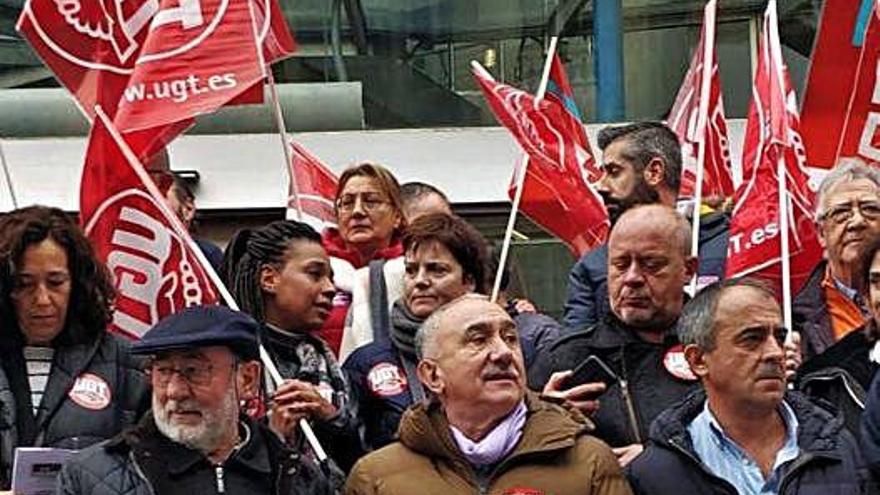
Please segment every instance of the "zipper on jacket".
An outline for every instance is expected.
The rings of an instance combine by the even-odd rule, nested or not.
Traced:
[[[865,410],[866,395],[859,385],[859,390],[854,389],[853,384],[849,381],[852,379],[848,372],[833,370],[830,375],[814,374],[816,375],[808,375],[803,381],[804,385],[812,381],[831,381],[839,377],[842,381],[847,392],[847,393],[860,409]]]
[[[699,469],[709,476],[716,479],[722,483],[728,488],[732,488],[732,493],[737,495],[738,491],[729,481],[716,475],[707,469],[700,459],[689,451],[683,446],[673,439],[669,439],[667,443],[693,462],[697,467]]]
[[[810,453],[805,453],[793,461],[790,469],[785,473],[780,481],[777,493],[781,495],[785,493],[785,489],[793,478],[796,472],[800,471],[803,467],[814,459],[815,455]]]
[[[148,491],[151,495],[155,495],[156,493],[152,484],[143,471],[138,463],[133,451],[129,451],[129,457],[136,473],[144,482],[146,484]]]
[[[627,380],[622,379],[619,381],[621,392],[621,394],[625,404],[634,439],[635,439],[635,443],[641,444],[642,442],[637,418],[631,394],[630,393]]]
[[[216,465],[215,468],[216,483],[217,489],[217,493],[225,493],[225,488],[224,473],[222,465]]]

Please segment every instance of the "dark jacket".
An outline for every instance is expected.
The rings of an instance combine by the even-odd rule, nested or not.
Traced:
[[[610,311],[607,286],[607,263],[608,249],[606,243],[593,250],[584,254],[570,271],[567,295],[562,323],[566,331],[574,331],[581,330],[600,321]],[[724,277],[729,231],[729,217],[721,212],[701,216],[698,279],[700,287]]]
[[[120,338],[104,333],[94,343],[62,346],[56,348],[52,368],[38,413],[34,418],[25,361],[20,348],[9,347],[0,350],[0,360],[4,376],[0,377],[0,459],[3,487],[9,486],[15,447],[40,446],[74,449],[81,449],[111,437],[137,421],[150,406],[149,384],[138,361],[129,356],[127,343]]]
[[[876,480],[880,480],[880,378],[880,374],[875,374],[867,395],[867,399],[864,412],[862,416],[860,432],[861,432],[860,439],[863,455],[868,466],[874,474]],[[879,489],[874,493],[880,493]]]
[[[527,394],[526,401],[528,414],[521,438],[512,452],[489,471],[477,473],[459,451],[451,435],[449,425],[438,402],[422,403],[408,411],[401,422],[400,441],[368,455],[357,463],[346,485],[346,495],[407,495],[500,494],[609,495],[629,495],[630,490],[618,467],[614,457],[606,445],[587,434],[589,427],[588,420],[576,413]]]
[[[867,398],[867,391],[879,365],[869,359],[869,353],[876,342],[876,338],[868,338],[874,323],[872,322],[852,332],[820,354],[808,360],[799,368],[796,381],[797,389],[816,402],[821,401],[822,406],[838,411],[843,417],[844,425],[851,434],[858,439],[861,418]]]
[[[807,280],[792,301],[792,316],[794,329],[801,332],[803,358],[807,360],[823,352],[835,342],[829,313],[822,284],[826,274],[827,262],[823,260],[812,272]]]
[[[607,389],[600,399],[600,408],[592,417],[597,429],[592,433],[613,447],[620,447],[646,440],[651,421],[667,407],[677,402],[698,385],[696,381],[688,381],[675,377],[664,367],[663,360],[668,350],[678,344],[673,325],[668,331],[663,344],[652,344],[642,340],[610,312],[602,322],[586,330],[563,336],[545,348],[529,370],[529,385],[534,390],[542,390],[552,373],[575,368],[590,355],[597,355],[622,379]],[[637,439],[634,430],[638,430],[639,434]],[[632,415],[629,407],[628,402],[632,405]],[[636,425],[631,419],[634,415]]]
[[[336,417],[328,421],[310,420],[318,439],[327,452],[344,472],[348,472],[353,464],[364,452],[360,439],[359,426],[357,414],[357,403],[354,399],[349,386],[332,353],[324,342],[318,337],[307,334],[286,336],[264,325],[261,334],[261,340],[284,379],[296,379],[316,385],[322,383],[329,383],[332,389],[332,402],[339,412]],[[318,372],[312,370],[306,371],[303,365],[304,360],[317,361],[318,356],[298,355],[305,353],[297,346],[298,342],[306,342],[308,348],[317,352],[327,364],[327,368]],[[321,368],[315,362],[310,367]],[[323,379],[318,374],[326,375]]]
[[[63,467],[58,484],[58,495],[172,495],[180,493],[191,495],[196,479],[203,480],[208,476],[213,477],[218,467],[212,465],[201,453],[171,441],[159,432],[151,415],[147,415],[139,425],[106,442],[94,446],[78,454]],[[235,480],[250,486],[266,487],[260,493],[278,495],[301,494],[327,494],[336,493],[315,463],[289,449],[265,426],[242,415],[241,421],[249,431],[249,441],[223,463],[224,484],[230,484],[229,493],[236,493]]]
[[[785,398],[798,420],[798,444],[800,452],[797,458],[782,467],[779,493],[785,495],[854,495],[866,492],[868,482],[861,455],[854,439],[844,428],[840,419],[796,393],[789,393]],[[699,390],[660,415],[651,427],[650,439],[645,451],[628,466],[627,475],[636,494],[738,494],[733,485],[711,473],[695,453],[687,426],[704,409],[705,393]]]
[[[516,312],[514,308],[514,312],[508,311],[516,325],[518,334],[520,339],[520,344],[526,368],[530,367],[544,347],[559,337],[562,329],[560,324],[550,316],[541,313],[523,312]]]
[[[358,348],[347,358],[343,366],[350,383],[353,398],[358,404],[358,414],[362,422],[364,442],[368,450],[375,450],[395,441],[397,437],[397,429],[404,411],[414,402],[409,385],[401,354],[390,340],[382,339]]]

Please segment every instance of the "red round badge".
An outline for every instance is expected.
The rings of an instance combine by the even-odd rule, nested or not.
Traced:
[[[663,359],[663,363],[666,370],[672,375],[680,380],[689,381],[697,381],[698,377],[692,372],[684,354],[684,349],[682,345],[678,344],[667,350]]]
[[[76,379],[73,386],[67,396],[74,402],[84,408],[97,411],[105,408],[111,403],[112,394],[109,386],[105,380],[99,376],[89,373],[84,373]]]
[[[374,366],[369,372],[367,376],[367,380],[369,388],[373,393],[381,397],[387,397],[397,395],[407,390],[407,380],[404,372],[396,365],[385,361]]]
[[[544,492],[534,488],[522,487],[516,487],[505,490],[502,495],[544,495]]]

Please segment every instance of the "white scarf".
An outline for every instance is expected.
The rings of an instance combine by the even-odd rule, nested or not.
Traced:
[[[450,425],[452,435],[459,449],[472,466],[494,465],[508,455],[514,448],[521,437],[526,420],[527,408],[524,401],[520,401],[519,405],[502,421],[480,441],[474,442],[454,426]]]

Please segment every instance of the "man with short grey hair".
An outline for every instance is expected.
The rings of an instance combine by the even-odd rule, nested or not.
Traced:
[[[866,322],[869,315],[863,300],[858,295],[858,274],[853,273],[859,254],[866,240],[880,233],[880,171],[857,159],[844,159],[825,178],[819,188],[817,199],[817,216],[819,239],[824,249],[824,261],[818,265],[794,299],[792,308],[795,328],[802,332],[804,345],[804,358],[808,359],[820,353]]]
[[[421,327],[415,340],[419,357],[418,378],[431,393],[431,398],[413,406],[403,416],[398,430],[399,442],[384,447],[362,458],[353,469],[345,486],[348,495],[367,495],[425,493],[551,493],[559,495],[628,495],[630,491],[609,447],[588,434],[591,423],[580,414],[526,392],[523,362],[515,323],[503,309],[483,296],[470,294],[460,297],[437,309]]]
[[[689,367],[700,379],[702,388],[662,413],[654,422],[645,452],[628,466],[627,474],[635,492],[642,494],[695,493],[786,494],[862,494],[867,479],[861,469],[861,457],[855,440],[843,426],[841,417],[815,405],[798,393],[786,391],[785,340],[789,331],[782,326],[782,312],[771,289],[763,283],[747,279],[733,279],[708,286],[686,305],[677,330]]]

